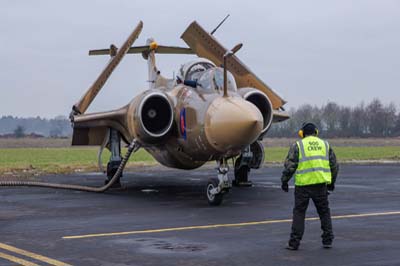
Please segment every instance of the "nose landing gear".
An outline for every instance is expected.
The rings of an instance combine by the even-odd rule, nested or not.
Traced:
[[[229,167],[227,162],[226,159],[223,159],[218,162],[218,166],[217,169],[218,173],[217,178],[210,178],[208,181],[206,188],[206,194],[208,202],[211,206],[217,206],[221,204],[222,203],[224,194],[228,193],[230,188],[232,187],[231,182],[227,174],[229,170]]]

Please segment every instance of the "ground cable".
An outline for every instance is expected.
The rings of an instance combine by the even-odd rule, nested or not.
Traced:
[[[94,187],[78,185],[68,184],[63,184],[43,182],[31,181],[0,181],[0,186],[20,186],[39,187],[52,188],[72,190],[101,193],[104,192],[114,185],[119,179],[122,172],[126,165],[126,164],[130,157],[132,153],[137,151],[141,146],[135,141],[137,140],[133,140],[128,147],[128,149],[119,166],[117,170],[111,179],[108,183],[101,187]]]

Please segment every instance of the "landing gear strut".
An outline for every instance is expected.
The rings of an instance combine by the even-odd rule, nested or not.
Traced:
[[[262,144],[260,141],[256,141],[244,149],[239,157],[235,160],[234,167],[234,174],[235,178],[233,182],[233,186],[243,187],[247,187],[252,186],[252,182],[248,180],[249,172],[250,174],[250,169],[257,169],[261,167],[264,160],[264,149]]]
[[[222,159],[218,162],[218,166],[217,168],[218,174],[217,178],[210,178],[208,181],[206,188],[206,193],[207,199],[209,204],[213,206],[217,206],[221,204],[222,203],[224,194],[229,192],[229,190],[231,187],[231,183],[227,174],[229,170],[229,167],[227,163],[226,159]]]
[[[243,158],[241,155],[239,158],[235,160],[234,170],[234,174],[235,178],[233,181],[233,186],[242,187],[248,187],[252,186],[252,182],[248,180],[248,177],[250,172],[250,168],[248,165],[244,165],[241,163],[243,159]]]
[[[252,186],[252,182],[248,181],[248,177],[250,170],[250,166],[249,166],[253,157],[253,153],[251,150],[250,145],[245,148],[245,149],[239,157],[235,160],[234,169],[234,174],[235,178],[233,182],[233,185],[239,187],[248,187]]]
[[[116,172],[122,160],[121,153],[121,139],[120,135],[118,131],[114,129],[110,129],[109,142],[109,147],[111,154],[111,155],[110,159],[107,165],[107,169],[106,174],[107,174],[107,178],[105,181],[105,185],[109,182]],[[120,179],[122,176],[122,170],[121,173],[118,178],[118,179],[114,184],[112,187],[121,187]]]

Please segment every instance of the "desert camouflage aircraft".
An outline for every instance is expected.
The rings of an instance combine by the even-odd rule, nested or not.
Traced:
[[[93,84],[74,107],[70,117],[73,127],[73,136],[72,145],[100,145],[99,165],[101,169],[101,153],[105,146],[111,151],[111,157],[107,165],[107,183],[118,184],[126,161],[130,154],[142,147],[148,152],[162,165],[180,169],[195,169],[210,161],[217,161],[217,177],[210,177],[206,187],[206,194],[209,204],[218,205],[222,202],[223,196],[233,185],[241,186],[252,185],[248,180],[249,170],[259,168],[264,160],[264,149],[261,143],[272,123],[282,121],[288,118],[283,108],[285,101],[256,76],[234,55],[243,45],[237,45],[231,50],[224,48],[212,35],[201,27],[195,20],[184,32],[181,37],[187,44],[188,48],[158,45],[153,39],[148,39],[145,46],[131,47],[142,30],[143,22],[138,24],[121,48],[111,45],[109,49],[91,50],[88,55],[110,55],[110,61]],[[125,106],[117,110],[89,114],[84,113],[126,53],[140,53],[148,63],[148,72],[149,88],[138,95]],[[155,53],[164,54],[194,54],[198,56],[196,60],[183,64],[175,78],[169,79],[163,77],[156,66]],[[228,178],[228,159],[234,160],[234,181]],[[121,157],[121,141],[130,145],[127,156]]]

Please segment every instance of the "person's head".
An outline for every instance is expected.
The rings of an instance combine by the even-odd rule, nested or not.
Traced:
[[[318,136],[319,131],[316,125],[310,122],[307,122],[302,124],[301,128],[298,133],[299,137],[303,138],[309,136]]]

